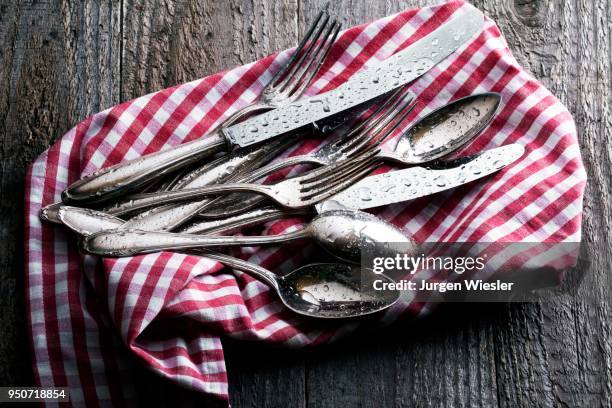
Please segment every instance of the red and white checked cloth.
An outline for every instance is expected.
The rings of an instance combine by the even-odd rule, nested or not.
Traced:
[[[134,359],[172,381],[227,401],[227,378],[220,336],[269,342],[293,348],[329,342],[354,330],[360,324],[348,321],[336,326],[305,320],[284,309],[272,291],[263,283],[204,258],[168,252],[128,258],[101,260],[78,253],[75,238],[60,227],[42,223],[37,216],[41,207],[60,199],[61,190],[81,176],[97,169],[200,137],[242,106],[255,99],[281,63],[287,59],[288,51],[229,71],[150,94],[98,113],[78,124],[33,163],[27,175],[26,214],[27,295],[36,382],[42,386],[70,386],[73,405],[123,405],[136,400],[131,372]],[[515,142],[525,145],[527,154],[512,166],[480,182],[416,201],[388,206],[378,214],[413,233],[417,240],[481,242],[504,241],[580,241],[582,200],[586,180],[572,116],[556,98],[517,64],[494,21],[487,20],[483,33],[417,80],[411,87],[421,100],[412,116],[421,115],[454,98],[482,91],[496,91],[503,95],[502,110],[490,126],[468,149],[474,151]],[[438,6],[409,10],[342,32],[309,95],[335,88],[362,67],[404,48],[472,5],[453,2]],[[313,246],[294,245],[291,250],[267,249],[241,253],[249,260],[274,270],[302,264]],[[380,316],[380,322],[389,323],[403,316],[420,316],[428,310],[428,305],[407,300]],[[295,227],[296,219],[267,224],[271,234]],[[290,154],[300,154],[313,148],[312,141],[301,146]],[[125,358],[126,347],[132,360]]]

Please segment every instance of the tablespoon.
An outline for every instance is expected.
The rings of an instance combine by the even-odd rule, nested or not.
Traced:
[[[322,263],[305,265],[281,277],[258,265],[226,255],[206,250],[196,250],[194,254],[216,260],[236,269],[249,273],[272,287],[278,294],[284,305],[291,310],[302,315],[321,318],[344,318],[362,316],[383,310],[391,306],[399,300],[399,291],[373,291],[371,284],[377,280],[389,283],[395,282],[385,275],[373,273],[371,269],[335,263]],[[123,220],[98,211],[75,207],[65,206],[58,210],[59,216],[64,224],[82,236],[87,236],[121,224]]]
[[[313,219],[308,225],[300,230],[271,236],[209,236],[163,232],[151,232],[139,230],[105,230],[89,236],[82,243],[83,249],[93,254],[108,256],[129,256],[166,250],[175,250],[212,247],[247,246],[255,246],[285,243],[306,238],[312,238],[322,247],[336,257],[351,262],[359,262],[363,252],[375,253],[379,256],[393,256],[397,253],[415,254],[419,249],[419,245],[395,226],[371,214],[357,210],[343,209],[333,209],[328,211],[324,211]]]
[[[381,274],[376,274],[370,269],[335,263],[320,263],[303,266],[283,276],[279,276],[264,268],[246,261],[223,254],[207,251],[203,251],[196,254],[213,259],[257,277],[275,290],[284,305],[295,313],[316,318],[347,318],[367,315],[387,309],[398,301],[400,297],[400,292],[396,290],[373,290],[373,283],[378,280],[388,283],[394,283],[393,279]]]
[[[443,157],[448,156],[472,140],[484,130],[495,116],[501,102],[501,97],[500,93],[487,92],[470,95],[453,101],[433,111],[418,121],[401,135],[393,151],[387,151],[381,150],[377,155],[378,159],[388,161],[402,165],[417,165],[427,163]],[[224,218],[242,213],[261,204],[266,198],[251,195],[251,197],[232,201],[228,197],[213,208],[207,208],[201,215],[207,218]],[[278,163],[273,163],[258,171],[260,177],[264,176],[287,166],[305,162],[305,156],[297,156]],[[307,163],[325,165],[334,157],[318,154],[309,158]]]

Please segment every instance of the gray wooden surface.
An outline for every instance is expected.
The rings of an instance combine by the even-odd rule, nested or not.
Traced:
[[[585,202],[584,243],[592,268],[593,290],[583,290],[574,299],[561,299],[542,304],[484,305],[458,305],[416,325],[356,337],[325,349],[296,352],[273,350],[251,344],[227,344],[232,405],[236,407],[293,406],[325,407],[344,406],[612,406],[611,262],[612,118],[611,106],[612,12],[611,0],[477,0],[473,3],[498,22],[518,60],[568,106],[576,119],[589,180]],[[25,315],[22,260],[23,180],[27,164],[78,121],[95,112],[136,96],[253,60],[294,44],[324,0],[155,0],[143,1],[121,0],[74,1],[32,0],[0,0],[0,357],[0,385],[31,384]],[[432,1],[344,0],[331,3],[331,9],[349,26]]]

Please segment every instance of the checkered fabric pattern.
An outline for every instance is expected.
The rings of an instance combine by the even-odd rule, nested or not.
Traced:
[[[258,280],[203,257],[167,252],[117,259],[100,259],[78,253],[76,238],[61,227],[42,223],[38,216],[41,207],[59,200],[61,191],[77,179],[97,169],[201,137],[242,106],[254,100],[290,54],[287,50],[244,66],[137,98],[91,116],[62,137],[32,164],[27,175],[25,232],[27,296],[35,378],[40,386],[70,386],[73,405],[124,405],[138,400],[130,374],[134,359],[171,381],[227,402],[228,381],[220,337],[266,342],[291,348],[324,344],[354,331],[362,323],[353,321],[330,325],[303,318],[284,309],[272,290]],[[581,160],[574,121],[565,107],[546,89],[516,63],[497,25],[487,18],[483,32],[410,85],[420,101],[411,115],[412,120],[453,99],[484,90],[502,93],[503,100],[500,113],[482,135],[469,146],[466,153],[513,143],[525,145],[526,153],[518,162],[489,178],[434,196],[381,208],[376,214],[409,231],[419,241],[450,242],[537,241],[560,242],[580,240],[582,201],[586,178]],[[360,69],[407,47],[471,5],[460,2],[409,10],[342,32],[308,94],[312,95],[335,88]],[[314,247],[301,242],[285,248],[245,248],[240,253],[243,258],[273,270],[290,269],[306,262]],[[404,300],[376,318],[383,324],[428,313],[431,305]],[[265,233],[278,233],[299,227],[300,219],[287,219],[266,224]],[[303,154],[316,147],[311,140],[293,148],[289,155]]]

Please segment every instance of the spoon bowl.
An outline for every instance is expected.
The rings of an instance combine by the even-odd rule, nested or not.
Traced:
[[[365,254],[385,257],[392,256],[398,253],[415,254],[420,247],[414,240],[392,224],[366,212],[345,208],[339,209],[326,209],[313,219],[307,228],[310,234],[322,248],[334,256],[344,261],[360,263]]]
[[[404,164],[420,164],[432,161],[451,154],[472,140],[484,130],[496,115],[501,102],[501,97],[500,93],[486,92],[471,95],[455,100],[431,112],[417,122],[401,136],[397,143],[393,153],[389,154],[382,153],[386,159]]]
[[[280,278],[279,295],[284,304],[295,312],[313,317],[326,318],[344,318],[361,316],[374,313],[388,308],[399,300],[400,292],[391,290],[379,291],[374,290],[372,284],[376,279],[388,283],[394,283],[391,279],[384,275],[376,275],[369,269],[362,268],[358,266],[334,263],[323,263],[303,266]]]

